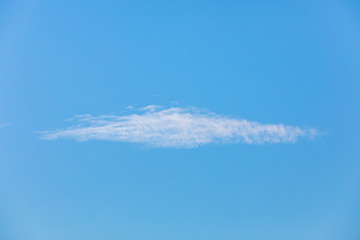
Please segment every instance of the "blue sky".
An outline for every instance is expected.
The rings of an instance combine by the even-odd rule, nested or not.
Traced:
[[[0,239],[18,240],[79,239],[159,239],[230,239],[355,240],[360,238],[360,164],[359,160],[360,112],[360,4],[356,1],[76,1],[5,1],[0,3]]]

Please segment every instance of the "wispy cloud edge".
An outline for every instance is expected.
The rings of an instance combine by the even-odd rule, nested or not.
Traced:
[[[8,127],[12,125],[11,123],[0,123],[0,128],[3,128]]]
[[[155,147],[178,148],[191,148],[210,143],[238,143],[257,144],[270,143],[295,142],[300,138],[312,138],[318,135],[318,131],[313,128],[302,128],[295,126],[288,126],[281,124],[263,124],[256,122],[243,119],[231,118],[206,111],[202,111],[196,108],[187,108],[173,107],[166,109],[161,109],[157,106],[151,105],[142,109],[144,112],[121,116],[115,115],[104,115],[96,117],[91,115],[83,115],[75,116],[76,125],[71,127],[57,130],[42,132],[42,139],[51,140],[63,138],[74,139],[78,141],[103,140],[146,144]]]

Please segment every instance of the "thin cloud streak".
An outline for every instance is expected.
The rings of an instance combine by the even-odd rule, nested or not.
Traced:
[[[236,143],[257,144],[270,143],[295,142],[300,138],[312,138],[318,134],[318,130],[309,128],[307,129],[294,126],[286,126],[282,124],[263,124],[256,122],[219,115],[211,112],[201,111],[195,108],[186,108],[174,107],[162,110],[158,107],[150,106],[143,108],[144,112],[122,116],[114,115],[104,115],[96,117],[89,115],[83,115],[75,116],[76,125],[71,127],[52,131],[42,132],[42,138],[48,140],[54,140],[63,138],[74,139],[78,141],[101,140],[137,143],[141,143],[155,147],[178,148],[191,148],[210,143]]]
[[[0,128],[3,128],[11,126],[11,123],[0,123]]]

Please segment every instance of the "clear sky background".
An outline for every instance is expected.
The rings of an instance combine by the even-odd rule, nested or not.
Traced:
[[[360,240],[360,5],[358,1],[107,1],[4,1],[0,2],[0,240],[77,240],[81,239],[132,240],[148,239],[165,240],[203,239],[290,240]],[[128,105],[137,108],[152,105],[205,108],[218,114],[260,122],[317,128],[322,134],[313,139],[301,139],[294,143],[266,144],[210,144],[192,148],[151,148],[141,144],[105,141],[78,142],[72,139],[42,140],[38,132],[70,126],[68,119],[78,114],[121,114]]]

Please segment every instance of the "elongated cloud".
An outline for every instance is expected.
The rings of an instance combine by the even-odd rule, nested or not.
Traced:
[[[8,123],[0,123],[0,128],[4,128],[9,126],[12,124]]]
[[[237,143],[258,144],[267,143],[296,142],[299,138],[304,137],[311,138],[318,134],[316,129],[306,129],[294,126],[285,126],[282,124],[264,124],[220,115],[210,112],[201,111],[194,108],[184,108],[174,107],[166,109],[159,109],[159,107],[150,106],[143,108],[143,112],[124,116],[112,115],[95,116],[87,115],[75,116],[76,125],[63,129],[43,132],[42,139],[53,140],[63,138],[74,139],[78,141],[102,140],[137,143],[143,143],[155,147],[164,147],[189,148],[211,143]]]

